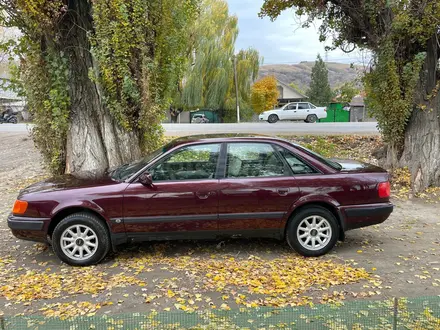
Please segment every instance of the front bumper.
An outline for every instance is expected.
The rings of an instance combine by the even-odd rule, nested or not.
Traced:
[[[46,236],[46,229],[51,218],[39,218],[21,217],[10,214],[7,220],[8,226],[11,230],[13,235],[18,238],[21,239],[37,241],[47,241]]]
[[[368,226],[379,224],[385,221],[389,217],[393,210],[393,204],[388,202],[386,203],[368,204],[364,205],[348,206],[343,206],[339,208],[340,215],[343,223],[342,223],[344,231]]]

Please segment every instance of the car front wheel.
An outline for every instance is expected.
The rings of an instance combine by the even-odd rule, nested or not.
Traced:
[[[88,266],[98,263],[108,254],[110,247],[110,240],[106,226],[97,216],[84,212],[70,215],[63,219],[54,229],[52,237],[52,242],[53,250],[61,260],[70,265],[77,266]]]
[[[286,240],[290,247],[303,256],[310,257],[315,257],[323,255],[330,251],[337,242],[339,233],[337,221],[333,214],[327,209],[317,206],[307,207],[299,211],[289,222],[286,233]]]

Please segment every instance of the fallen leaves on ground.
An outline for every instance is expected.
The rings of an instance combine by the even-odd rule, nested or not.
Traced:
[[[103,306],[112,304],[111,302],[97,303],[93,303],[85,301],[78,302],[74,301],[69,303],[57,303],[47,304],[42,308],[40,309],[46,317],[57,317],[61,319],[65,319],[78,316],[92,316]]]
[[[125,287],[131,285],[145,286],[145,282],[132,276],[122,273],[110,276],[103,272],[96,271],[92,266],[88,268],[68,268],[59,272],[53,272],[49,269],[42,271],[28,271],[24,274],[12,276],[3,280],[3,284],[0,288],[0,295],[9,300],[22,301],[30,301],[40,299],[50,299],[57,298],[63,295],[84,294],[93,294],[119,287]]]
[[[201,296],[196,295],[200,292],[218,292],[222,294],[222,300],[233,299],[237,305],[244,305],[248,307],[263,306],[294,306],[308,303],[312,300],[303,294],[312,288],[325,291],[332,286],[353,283],[370,278],[370,274],[363,269],[337,263],[329,260],[294,257],[287,255],[272,259],[261,258],[256,256],[251,256],[244,259],[221,255],[212,255],[208,257],[185,256],[175,257],[166,257],[160,252],[140,257],[120,256],[117,261],[123,269],[131,270],[137,274],[152,267],[162,265],[161,270],[167,269],[172,272],[183,271],[196,285],[193,290],[187,289],[181,290],[182,286],[177,277],[160,281],[156,286],[162,293],[146,295],[146,302],[151,303],[155,299],[165,297],[178,300],[176,308],[184,310],[195,310],[194,301],[202,300]],[[225,308],[224,304],[219,308]],[[341,298],[342,294],[336,295]],[[210,303],[209,299],[204,301]],[[213,304],[214,308],[219,307]]]

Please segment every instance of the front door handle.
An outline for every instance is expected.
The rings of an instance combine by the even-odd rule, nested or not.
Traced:
[[[288,194],[290,190],[289,188],[281,188],[277,190],[277,191],[280,196],[284,196],[288,195]]]
[[[200,199],[204,200],[210,198],[208,197],[214,193],[211,192],[196,192],[196,196]]]

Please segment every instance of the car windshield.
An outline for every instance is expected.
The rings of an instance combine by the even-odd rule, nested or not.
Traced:
[[[160,156],[164,153],[170,149],[170,144],[167,145],[156,150],[147,156],[135,162],[122,165],[117,168],[110,173],[111,178],[117,181],[124,181],[147,165],[150,162]]]
[[[342,169],[342,165],[334,161],[328,159],[322,156],[317,153],[310,150],[304,147],[297,144],[295,144],[296,147],[310,155],[324,163],[334,169],[339,171],[340,170]]]

